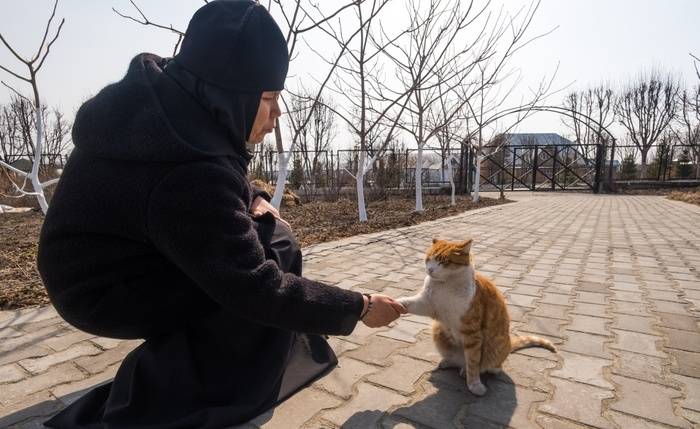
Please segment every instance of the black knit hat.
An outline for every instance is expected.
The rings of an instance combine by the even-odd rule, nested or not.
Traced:
[[[288,53],[286,41],[280,29],[265,7],[249,0],[213,0],[198,10],[189,23],[180,51],[175,58],[180,65],[201,79],[226,89],[242,92],[278,91],[283,89],[288,67]]]

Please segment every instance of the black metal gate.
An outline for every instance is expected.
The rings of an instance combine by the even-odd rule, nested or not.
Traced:
[[[482,156],[480,176],[480,191],[515,191],[519,190],[532,191],[565,191],[569,190],[597,192],[601,190],[601,182],[606,176],[606,151],[604,145],[506,145],[490,152]],[[464,152],[463,165],[467,165],[466,188],[471,190],[476,179],[477,149],[471,148]]]

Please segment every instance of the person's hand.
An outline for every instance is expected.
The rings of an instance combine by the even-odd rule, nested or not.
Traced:
[[[371,294],[371,307],[362,320],[365,325],[372,328],[376,328],[388,325],[390,323],[398,318],[401,314],[405,314],[406,310],[404,306],[388,296],[380,294]],[[365,295],[364,300],[363,314],[364,313],[368,305],[369,300]]]
[[[275,218],[279,221],[285,224],[286,226],[291,228],[288,222],[281,218],[278,210],[263,198],[258,196],[255,199],[251,205],[250,212],[254,217],[258,217],[268,212],[272,213]]]

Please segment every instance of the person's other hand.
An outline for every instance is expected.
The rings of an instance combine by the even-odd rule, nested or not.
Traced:
[[[376,328],[388,325],[390,323],[398,318],[401,314],[405,314],[407,312],[404,306],[388,296],[380,294],[371,294],[371,308],[362,320],[365,325],[372,328]],[[365,310],[368,302],[367,296],[365,297]]]
[[[281,218],[278,210],[263,198],[258,196],[255,199],[251,205],[250,212],[254,217],[258,217],[268,212],[272,213],[275,218],[279,221],[285,224],[286,226],[291,228],[288,222]]]

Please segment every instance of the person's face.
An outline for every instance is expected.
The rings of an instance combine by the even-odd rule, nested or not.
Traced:
[[[266,91],[261,94],[261,99],[255,120],[249,136],[249,143],[257,144],[262,142],[266,134],[272,132],[275,126],[276,119],[280,117],[281,113],[278,102],[280,91]]]

